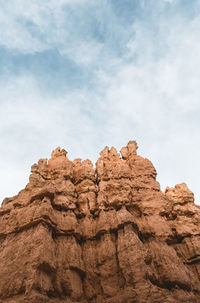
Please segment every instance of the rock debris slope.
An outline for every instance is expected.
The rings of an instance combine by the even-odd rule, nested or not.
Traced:
[[[59,148],[52,152],[51,160],[43,159],[32,166],[29,184],[16,197],[4,199],[0,212],[0,303],[21,303],[25,302],[44,303],[78,302],[83,303],[153,303],[200,302],[200,207],[194,204],[193,194],[184,183],[166,189],[165,194],[160,190],[160,186],[156,179],[156,171],[151,162],[136,154],[137,146],[136,141],[130,141],[127,146],[121,149],[121,158],[115,148],[106,148],[102,151],[94,169],[91,161],[78,159],[70,162],[66,156],[66,151]]]

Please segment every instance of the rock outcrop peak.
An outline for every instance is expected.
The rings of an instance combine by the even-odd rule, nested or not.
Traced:
[[[194,204],[194,196],[185,183],[178,184],[173,188],[167,187],[164,193],[160,190],[160,186],[156,179],[157,174],[152,162],[136,154],[138,147],[136,141],[130,141],[126,147],[122,147],[119,154],[115,148],[105,147],[94,167],[91,161],[78,159],[70,161],[65,150],[58,147],[52,153],[50,159],[42,159],[32,166],[28,185],[16,197],[4,199],[0,211],[0,303],[76,303],[150,303],[163,302],[167,303],[200,302],[200,207]]]

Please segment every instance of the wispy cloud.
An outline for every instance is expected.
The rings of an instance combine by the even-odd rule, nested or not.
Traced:
[[[69,157],[89,157],[95,162],[101,149],[106,145],[114,145],[119,149],[131,139],[136,139],[140,147],[139,152],[152,160],[158,171],[158,179],[163,187],[185,181],[195,193],[198,202],[200,198],[198,183],[198,164],[200,160],[199,150],[200,146],[199,132],[200,90],[199,86],[200,70],[200,24],[199,1],[176,0],[106,1],[83,0],[37,1],[13,0],[5,2],[0,0],[0,25],[1,29],[0,42],[0,133],[1,137],[0,158],[1,200],[6,196],[14,194],[23,187],[28,180],[30,165],[41,157],[49,157],[51,150],[59,145],[69,150]]]

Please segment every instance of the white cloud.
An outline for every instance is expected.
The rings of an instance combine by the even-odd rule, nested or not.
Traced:
[[[0,45],[12,50],[25,54],[33,54],[37,52],[42,52],[49,49],[55,49],[59,51],[61,55],[65,55],[79,64],[90,64],[99,58],[102,46],[102,44],[94,40],[91,34],[93,25],[91,22],[98,21],[94,18],[101,18],[98,12],[99,8],[105,11],[105,19],[108,6],[104,0],[101,4],[93,0],[62,0],[58,1],[50,0],[39,1],[11,0],[9,1],[0,1],[1,8],[0,15],[0,26],[1,30],[0,41]]]
[[[178,1],[176,0],[165,0],[163,1],[171,4],[172,3],[176,3]]]

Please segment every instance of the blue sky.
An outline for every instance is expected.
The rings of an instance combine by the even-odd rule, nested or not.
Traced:
[[[25,186],[28,181],[30,166],[40,158],[48,158],[53,149],[59,146],[68,150],[69,158],[89,158],[95,163],[99,152],[106,146],[115,146],[118,150],[132,139],[136,139],[139,146],[138,153],[152,161],[158,171],[158,179],[163,190],[168,187],[185,181],[195,194],[196,202],[200,203],[199,177],[200,155],[200,84],[200,0],[42,0],[12,0],[8,1],[0,0],[0,179],[1,183],[0,200],[7,196],[12,196]]]

